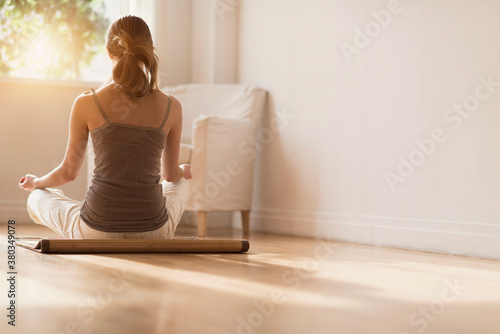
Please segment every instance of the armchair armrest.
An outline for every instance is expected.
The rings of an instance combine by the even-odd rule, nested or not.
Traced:
[[[179,164],[189,164],[191,161],[191,156],[192,146],[189,144],[181,143],[180,146],[179,160]]]
[[[254,167],[253,157],[246,154],[248,150],[253,148],[256,133],[257,123],[249,120],[241,120],[212,115],[208,116],[200,116],[194,121],[193,128],[191,166],[193,177],[190,181],[192,193],[188,206],[190,210],[201,211],[238,211],[251,209]]]

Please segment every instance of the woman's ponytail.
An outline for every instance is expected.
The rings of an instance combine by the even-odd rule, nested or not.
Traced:
[[[141,98],[147,95],[150,91],[159,90],[158,83],[158,58],[156,54],[149,28],[141,18],[133,16],[126,16],[119,19],[112,24],[108,31],[106,46],[108,52],[116,61],[112,74],[113,82],[119,85],[127,91],[132,98]]]

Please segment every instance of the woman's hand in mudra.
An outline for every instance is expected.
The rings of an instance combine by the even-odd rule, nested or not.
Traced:
[[[191,179],[192,177],[191,171],[190,169],[190,165],[188,164],[184,164],[180,165],[180,167],[183,171],[183,177],[186,179]]]
[[[34,175],[28,174],[22,178],[21,179],[18,184],[19,187],[25,190],[30,192],[36,189],[34,183],[34,181],[37,177]]]

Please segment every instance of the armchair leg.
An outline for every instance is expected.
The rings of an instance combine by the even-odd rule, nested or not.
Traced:
[[[197,214],[198,235],[200,237],[204,237],[206,236],[207,224],[207,212],[205,211],[198,211]]]
[[[248,236],[249,234],[249,229],[250,215],[250,211],[241,211],[242,224],[243,234],[244,236]]]

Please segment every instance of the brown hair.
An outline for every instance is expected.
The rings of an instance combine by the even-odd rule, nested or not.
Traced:
[[[147,95],[151,91],[159,90],[158,81],[158,60],[149,28],[144,20],[135,16],[124,16],[111,24],[108,31],[106,45],[107,52],[116,60],[112,73],[112,78],[114,82],[124,88],[131,97],[136,98],[141,98]]]

